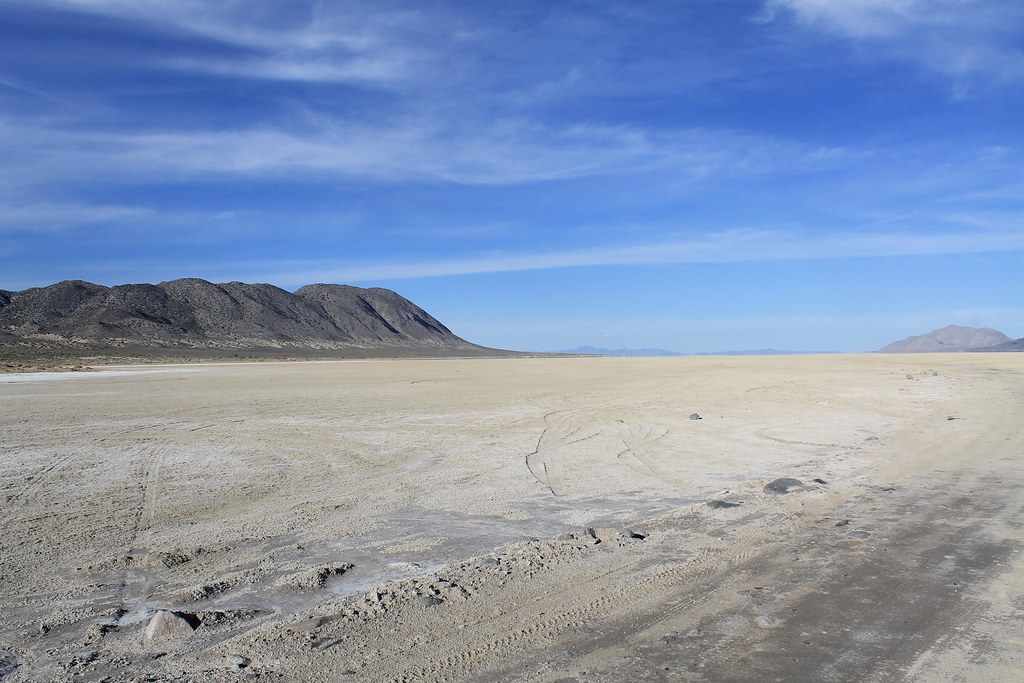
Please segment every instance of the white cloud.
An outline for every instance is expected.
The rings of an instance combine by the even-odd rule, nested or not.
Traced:
[[[842,150],[810,148],[762,137],[701,129],[656,133],[623,126],[546,126],[523,120],[500,120],[489,126],[412,121],[395,125],[341,124],[322,119],[294,129],[271,128],[219,131],[132,133],[75,131],[53,124],[0,120],[0,142],[8,152],[7,162],[0,162],[9,186],[83,178],[91,181],[158,180],[200,176],[273,176],[278,175],[337,176],[380,181],[427,180],[479,185],[503,185],[651,170],[669,173],[681,179],[698,179],[812,170],[845,162],[850,156]]]
[[[937,234],[933,232],[856,232],[814,233],[789,230],[760,230],[750,229],[713,232],[690,239],[646,244],[522,254],[496,254],[464,259],[416,262],[366,263],[333,267],[321,261],[305,265],[297,264],[288,272],[246,273],[244,278],[286,283],[331,282],[354,282],[592,266],[705,263],[725,263],[863,257],[917,256],[1017,251],[1024,251],[1024,228],[996,230],[961,230]]]
[[[361,83],[377,86],[399,80],[404,75],[405,63],[394,57],[362,57],[343,60],[336,60],[274,56],[270,57],[228,59],[177,59],[165,61],[165,65],[178,69],[211,73],[220,75],[272,80],[316,82],[338,82]]]
[[[121,223],[139,221],[151,221],[158,216],[152,208],[133,206],[107,205],[93,205],[78,203],[41,202],[24,204],[0,204],[0,233],[18,231],[47,232],[56,231],[69,226],[103,223]]]
[[[413,93],[423,82],[471,85],[499,91],[521,105],[566,90],[608,88],[617,77],[599,66],[613,60],[620,40],[635,40],[651,30],[650,22],[674,18],[673,7],[644,10],[613,3],[586,11],[555,10],[532,17],[539,22],[528,34],[480,14],[435,4],[413,3],[399,5],[350,0],[343,3],[260,0],[6,0],[12,3],[77,11],[134,22],[154,30],[189,35],[236,48],[236,53],[197,59],[169,59],[164,65],[193,71],[261,79],[348,83],[400,88]],[[1024,5],[1017,0],[764,0],[763,21],[792,17],[802,26],[862,45],[864,58],[911,61],[952,79],[963,93],[975,82],[1004,83],[1024,80],[1024,54],[1018,37],[1024,29]],[[681,82],[732,79],[757,69],[749,62],[739,71],[724,58],[711,61],[704,56],[690,68],[662,69],[662,79],[692,72]],[[500,86],[482,65],[494,63],[505,80]],[[554,51],[553,56],[541,62],[536,56]],[[457,88],[462,95],[471,95],[468,88]],[[629,83],[613,86],[629,89]]]
[[[923,2],[918,0],[800,0],[768,0],[765,7],[769,17],[773,18],[782,10],[789,10],[803,23],[855,38],[892,38],[914,25],[941,23],[943,14],[923,11],[941,9],[943,5],[963,5],[963,2],[956,1],[952,3],[930,0]]]
[[[172,58],[161,62],[165,67],[257,79],[373,83],[381,85],[412,78],[429,60],[429,55],[402,37],[416,30],[422,19],[417,11],[381,8],[373,3],[272,2],[268,0],[231,0],[213,3],[202,0],[33,0],[30,5],[76,11],[138,23],[156,31],[185,34],[236,48],[238,53],[198,59]]]
[[[357,40],[346,33],[328,31],[317,15],[318,7],[302,2],[288,3],[285,11],[271,14],[269,10],[275,3],[256,0],[229,0],[213,3],[203,0],[32,0],[30,4],[37,7],[45,6],[135,21],[211,38],[225,43],[257,48],[303,47],[307,49],[316,49],[333,44],[358,44]]]
[[[895,59],[917,63],[954,80],[959,94],[966,94],[976,79],[990,84],[1024,81],[1024,52],[1018,39],[1024,29],[1024,4],[1014,0],[767,0],[763,18],[770,21],[788,13],[805,27],[854,41],[865,47],[861,54],[870,59]]]
[[[147,244],[183,242],[193,245],[226,240],[252,231],[248,216],[232,211],[206,212],[182,210],[170,211],[142,205],[96,204],[72,201],[42,201],[36,202],[0,201],[0,235],[20,236],[35,235],[46,239],[53,234],[87,231],[99,246],[111,238],[122,245],[143,242]]]

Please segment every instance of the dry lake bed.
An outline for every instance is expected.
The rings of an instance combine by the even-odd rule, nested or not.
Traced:
[[[0,374],[0,681],[19,681],[907,681],[1022,680],[1024,654],[1024,354],[644,358],[579,358],[270,363],[144,367],[49,375]]]

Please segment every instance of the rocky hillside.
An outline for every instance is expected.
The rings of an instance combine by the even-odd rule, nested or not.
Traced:
[[[482,349],[458,337],[427,312],[388,289],[319,284],[304,287],[293,293],[271,285],[234,282],[219,285],[198,279],[181,279],[155,285],[138,284],[107,287],[81,281],[65,281],[46,287],[14,292],[0,291],[0,336],[8,340],[30,340],[70,345],[216,349],[243,349],[260,348],[342,350],[349,348],[417,351]]]
[[[914,336],[892,343],[880,349],[879,353],[940,352],[954,352],[987,350],[1013,342],[1007,335],[990,328],[977,328],[952,325],[922,335]]]

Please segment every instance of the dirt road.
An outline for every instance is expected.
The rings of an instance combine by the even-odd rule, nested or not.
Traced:
[[[1020,680],[1024,655],[1024,353],[950,355],[628,359],[521,359],[272,363],[126,368],[89,373],[0,376],[0,680],[516,681]]]

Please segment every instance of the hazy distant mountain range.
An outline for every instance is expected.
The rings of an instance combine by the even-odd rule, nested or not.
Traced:
[[[890,344],[882,348],[877,352],[884,353],[958,352],[971,351],[1024,351],[1024,339],[1013,340],[1002,332],[989,328],[978,328],[950,325],[922,335],[912,336]]]
[[[488,350],[461,339],[424,310],[389,289],[320,284],[305,286],[293,293],[271,285],[237,283],[215,284],[199,279],[182,279],[158,284],[132,284],[108,287],[81,281],[65,281],[49,286],[16,292],[0,291],[0,334],[7,343],[27,342],[88,347],[125,346],[207,349],[281,349],[324,350],[371,349],[425,353],[439,352],[475,352]]]
[[[551,352],[576,355],[630,356],[680,356],[684,354],[668,350],[655,348],[643,349],[629,349],[625,348],[615,349],[611,349],[588,346],[581,346],[577,348]]]
[[[655,348],[641,349],[629,349],[625,348],[611,349],[588,346],[582,346],[574,349],[559,351],[555,353],[586,355],[594,355],[628,357],[641,356],[692,356],[715,355],[790,355],[832,353],[827,351],[813,351],[803,352],[768,349],[710,352],[684,353]]]
[[[1024,351],[1024,338],[1015,340],[996,330],[989,328],[978,328],[950,325],[923,335],[913,336],[890,344],[877,351],[881,353],[963,352],[967,351],[988,352]],[[574,349],[563,350],[557,353],[588,355],[619,356],[644,356],[763,355],[827,354],[835,352],[823,351],[802,352],[766,349],[691,353],[687,354],[658,348],[634,349],[612,349],[589,346],[582,346]]]

